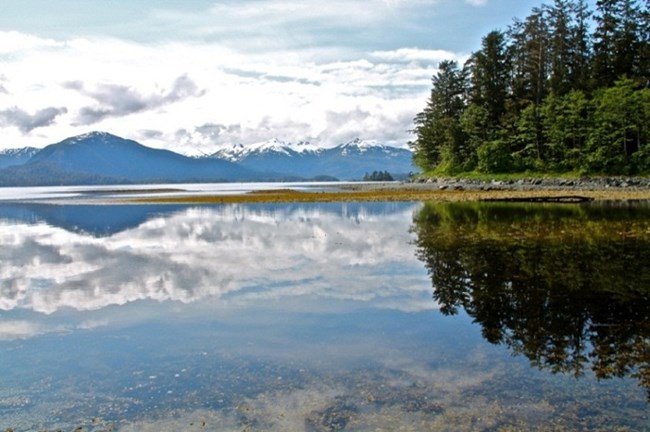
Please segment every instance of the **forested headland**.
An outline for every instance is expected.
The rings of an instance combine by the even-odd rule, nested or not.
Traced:
[[[555,0],[532,10],[526,19],[517,19],[505,30],[494,30],[482,38],[480,47],[462,66],[452,60],[441,61],[427,104],[414,120],[413,139],[410,143],[416,164],[425,172],[455,175],[472,172],[487,173],[561,173],[617,175],[650,174],[650,0],[598,0],[593,11],[585,0]]]

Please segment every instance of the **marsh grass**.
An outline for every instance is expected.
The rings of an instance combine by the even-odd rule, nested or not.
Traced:
[[[523,200],[539,201],[545,199],[554,200],[568,195],[566,190],[445,190],[427,188],[404,186],[389,188],[362,188],[355,190],[323,191],[299,191],[288,189],[280,189],[257,191],[239,195],[212,195],[170,196],[164,197],[160,196],[142,197],[120,200],[124,203],[168,204],[217,204],[240,203],[294,203],[317,202],[358,202],[403,201],[462,202],[466,201]],[[574,197],[600,201],[604,200],[625,201],[650,200],[650,190],[640,189],[636,190],[616,189],[608,190],[572,190],[569,194]]]

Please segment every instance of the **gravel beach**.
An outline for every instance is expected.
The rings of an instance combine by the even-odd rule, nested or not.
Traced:
[[[237,195],[221,195],[149,196],[119,200],[122,203],[137,203],[178,204],[182,203],[201,204],[224,203],[329,202],[354,201],[434,201],[443,202],[466,201],[513,201],[550,202],[615,201],[650,201],[650,178],[615,178],[571,179],[539,179],[535,178],[503,181],[499,180],[485,181],[466,179],[433,178],[404,182],[348,183],[329,190],[296,190],[285,188],[255,191]]]

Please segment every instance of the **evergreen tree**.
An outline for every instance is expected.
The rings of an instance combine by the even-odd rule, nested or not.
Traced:
[[[465,107],[465,76],[463,71],[458,68],[458,64],[454,61],[444,61],[439,64],[439,72],[432,78],[433,87],[425,110],[418,114],[415,119],[415,131],[416,139],[410,143],[415,155],[415,163],[424,170],[435,168],[441,164],[454,165],[456,149],[462,146],[463,139],[459,124],[459,119]]]
[[[612,85],[616,78],[616,73],[614,67],[614,62],[615,42],[617,31],[620,26],[619,18],[616,12],[617,3],[621,0],[598,0],[596,3],[598,14],[596,17],[597,27],[594,36],[593,78],[596,87],[606,87]]]
[[[582,158],[591,126],[591,105],[584,92],[576,89],[566,95],[561,96],[550,95],[545,101],[542,111],[546,141],[547,167],[554,171],[578,170],[582,168]]]
[[[415,160],[424,170],[435,169],[449,173],[475,170],[492,173],[529,170],[542,171],[579,170],[583,172],[615,174],[650,173],[650,0],[597,0],[595,13],[596,27],[592,35],[588,29],[592,14],[585,0],[553,0],[552,4],[533,9],[527,19],[514,21],[506,33],[494,30],[481,39],[481,49],[472,54],[461,71],[453,61],[441,62],[438,73],[433,77],[433,88],[425,109],[415,117],[415,139],[411,144],[415,152]]]
[[[488,116],[488,124],[490,129],[497,129],[506,110],[506,100],[508,95],[509,77],[511,75],[509,58],[507,53],[505,36],[503,32],[495,30],[483,38],[481,50],[473,54],[469,61],[468,69],[471,74],[471,84],[470,94],[471,102],[486,109]]]
[[[570,12],[567,0],[554,0],[554,4],[548,8],[549,21],[550,51],[550,91],[557,95],[567,94],[571,87],[571,76],[570,71],[572,58],[571,53]]]
[[[513,77],[513,93],[507,106],[508,122],[502,122],[517,164],[522,168],[538,168],[542,162],[542,147],[543,143],[541,113],[540,107],[549,90],[549,75],[554,73],[566,77],[566,61],[568,57],[567,41],[553,41],[549,29],[548,8],[534,8],[531,14],[522,22],[517,22],[510,28],[509,33],[512,42],[509,48],[512,63],[517,70]],[[553,42],[559,46],[557,56],[561,59],[554,65],[552,53]],[[567,33],[567,19],[566,12],[564,17],[555,21]],[[559,33],[560,40],[565,37]]]
[[[641,32],[641,20],[642,14],[635,0],[597,0],[596,5],[598,13],[596,16],[597,26],[594,36],[594,80],[597,87],[611,87],[616,80],[625,76],[632,78],[641,76],[640,66],[642,41]]]
[[[636,81],[626,78],[616,82],[614,86],[598,93],[594,101],[594,125],[590,130],[587,168],[591,171],[612,174],[628,174],[638,172],[638,167],[631,162],[639,160],[639,155],[634,155],[639,151],[647,151],[650,110],[648,106],[648,89],[639,90]]]
[[[387,171],[378,171],[374,170],[371,174],[365,173],[364,178],[363,176],[363,181],[394,181],[394,179],[391,174]]]
[[[647,88],[650,88],[650,0],[646,0],[640,12],[640,34],[641,36],[639,52],[639,73],[642,84]]]
[[[551,92],[557,95],[563,95],[575,89],[586,90],[588,85],[589,41],[589,34],[588,23],[590,16],[585,0],[572,1],[568,0],[554,0],[553,6],[547,6],[548,16],[550,78],[549,88]]]
[[[592,15],[586,0],[574,0],[569,3],[569,8],[571,16],[571,24],[569,29],[570,49],[569,74],[570,90],[588,91],[590,87],[591,59],[592,54],[591,49],[592,39],[589,30],[589,25]]]
[[[464,146],[466,153],[464,157],[464,164],[468,170],[474,169],[477,165],[478,148],[484,143],[490,141],[489,126],[489,115],[486,108],[475,104],[470,104],[463,113],[459,121],[461,129],[465,137]]]

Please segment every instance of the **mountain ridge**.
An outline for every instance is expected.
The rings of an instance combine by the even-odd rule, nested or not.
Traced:
[[[0,150],[0,169],[5,168],[11,166],[18,165],[22,164],[26,162],[36,153],[41,150],[34,147],[24,147],[22,148],[13,148],[2,150]]]
[[[340,180],[360,180],[368,171],[383,170],[399,175],[405,175],[413,170],[411,151],[362,141],[358,139],[330,148],[320,148],[308,142],[287,143],[276,139],[246,146],[240,144],[227,147],[210,155],[195,157],[186,156],[169,150],[151,148],[134,141],[104,132],[97,131],[71,137],[39,149],[29,148],[0,151],[0,162],[4,154],[6,166],[0,166],[0,186],[26,186],[49,185],[150,183],[261,181]]]
[[[405,177],[416,170],[412,162],[412,153],[408,150],[402,148],[380,144],[358,138],[333,147],[318,147],[302,140],[295,144],[283,142],[276,139],[245,146],[241,144],[227,146],[206,157],[223,159],[238,163],[245,167],[256,170],[267,170],[275,172],[280,172],[300,177],[313,173],[317,173],[336,177],[342,180],[360,180],[367,173],[378,170],[391,172],[395,177]]]

